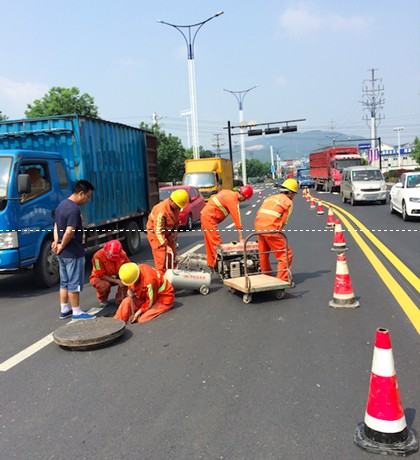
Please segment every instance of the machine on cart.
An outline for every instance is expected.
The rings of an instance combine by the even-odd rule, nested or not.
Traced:
[[[285,296],[285,290],[294,286],[292,276],[289,264],[288,258],[286,257],[287,264],[286,268],[288,280],[284,281],[276,277],[277,271],[273,270],[270,275],[265,273],[261,273],[259,257],[263,254],[267,254],[270,259],[271,264],[274,265],[274,251],[270,251],[266,253],[262,253],[258,252],[258,244],[248,240],[262,234],[279,234],[279,238],[284,238],[285,246],[283,250],[277,252],[288,253],[288,243],[287,238],[282,231],[273,232],[268,230],[267,232],[256,232],[249,235],[242,246],[242,252],[240,258],[243,262],[241,266],[243,267],[243,275],[236,277],[228,277],[222,278],[224,284],[228,287],[230,292],[234,292],[238,291],[243,293],[243,302],[247,304],[252,302],[253,293],[269,291],[274,291],[276,299],[280,300]],[[254,270],[254,264],[248,263],[248,261],[255,250],[255,245],[257,246],[258,270]]]
[[[258,273],[260,270],[260,264],[258,248],[258,243],[254,241],[246,243],[246,253],[244,242],[233,242],[225,244],[216,245],[216,257],[217,271],[221,279],[221,280],[240,277],[245,275],[245,273],[252,274]]]

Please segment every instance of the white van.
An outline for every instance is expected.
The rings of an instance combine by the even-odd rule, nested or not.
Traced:
[[[378,201],[382,204],[386,204],[387,192],[387,187],[383,176],[379,168],[371,166],[354,166],[343,169],[341,183],[341,192],[342,202],[345,203],[348,199],[353,206],[358,202],[371,202]]]

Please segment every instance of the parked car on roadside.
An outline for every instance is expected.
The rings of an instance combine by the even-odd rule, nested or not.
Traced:
[[[189,200],[185,208],[181,209],[179,217],[179,225],[187,230],[192,230],[194,224],[200,222],[200,213],[203,208],[206,204],[204,199],[198,188],[194,186],[181,185],[179,186],[173,186],[161,187],[159,190],[159,197],[160,201],[161,201],[169,197],[173,191],[178,189],[182,189],[186,190],[189,196]]]
[[[420,172],[408,172],[401,175],[400,180],[392,186],[390,193],[390,212],[393,213],[397,212],[401,213],[403,220],[408,220],[412,217],[420,217]]]

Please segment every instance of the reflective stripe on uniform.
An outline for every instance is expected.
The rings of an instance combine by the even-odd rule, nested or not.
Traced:
[[[289,210],[286,221],[285,220],[285,224],[287,224],[293,212],[293,202],[292,202],[290,207]]]
[[[158,293],[163,292],[166,287],[166,285],[167,281],[165,277],[164,280],[164,281],[160,288],[158,289]]]
[[[226,217],[227,217],[229,213],[228,212],[225,208],[220,202],[216,196],[213,196],[212,199],[220,210],[222,211],[225,216]]]
[[[154,297],[153,288],[152,284],[148,284],[147,287],[149,298],[149,304],[148,308],[151,308],[154,302]]]
[[[161,245],[165,245],[165,241],[162,235],[162,213],[159,213],[157,218],[156,227],[156,235]]]
[[[100,263],[99,259],[95,259],[94,264],[95,262],[95,270],[99,271],[101,269],[100,267]]]
[[[282,216],[282,214],[274,211],[272,210],[264,209],[260,209],[259,212],[262,213],[274,216],[274,217],[281,218]]]

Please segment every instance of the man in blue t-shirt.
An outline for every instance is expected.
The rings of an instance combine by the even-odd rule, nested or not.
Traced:
[[[64,319],[71,317],[75,320],[80,319],[91,319],[95,317],[84,312],[80,306],[80,293],[83,289],[85,268],[85,253],[83,245],[83,228],[80,210],[80,206],[86,204],[90,199],[94,190],[94,186],[88,180],[79,180],[74,187],[71,196],[61,202],[56,209],[55,215],[54,238],[52,245],[52,250],[57,256],[59,264],[60,274],[60,298],[61,312],[59,318]]]

